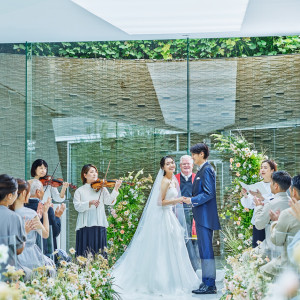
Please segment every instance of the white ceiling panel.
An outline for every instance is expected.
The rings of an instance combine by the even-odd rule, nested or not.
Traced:
[[[93,14],[105,20],[129,34],[164,34],[209,32],[232,31],[239,31],[243,21],[247,6],[249,0],[209,0],[211,1],[203,0],[142,0],[114,0],[106,1],[100,4],[98,0],[71,0],[75,3],[79,5]]]
[[[208,1],[198,0],[155,0],[151,1],[145,0],[72,0],[11,0],[7,1],[1,0],[0,5],[0,43],[47,42],[80,41],[146,40],[157,39],[177,39],[189,37],[194,38],[239,37],[266,36],[295,35],[300,34],[300,0],[212,0]]]

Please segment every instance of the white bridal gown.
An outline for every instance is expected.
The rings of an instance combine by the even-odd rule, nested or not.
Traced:
[[[184,238],[184,231],[173,211],[171,205],[167,206],[158,205],[156,200],[155,207],[150,208],[151,203],[147,209],[149,213],[144,216],[145,210],[144,211],[142,223],[140,222],[139,227],[129,247],[115,265],[112,274],[115,279],[115,288],[122,298],[131,299],[135,299],[134,295],[140,295],[139,299],[147,299],[151,295],[172,296],[187,295],[192,295],[191,291],[199,286],[200,281],[194,271],[190,261]],[[170,187],[167,191],[165,199],[173,199],[178,197],[178,192],[176,187]],[[149,197],[148,202],[152,200]]]

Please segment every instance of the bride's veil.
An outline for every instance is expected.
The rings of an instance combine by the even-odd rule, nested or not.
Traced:
[[[145,226],[150,225],[149,221],[153,222],[155,218],[159,217],[160,213],[162,213],[161,205],[160,188],[164,173],[162,169],[160,169],[154,183],[148,198],[148,200],[145,206],[137,229],[129,245],[126,250],[123,254],[114,265],[114,268],[116,268],[123,262],[134,247],[137,241],[141,239],[143,234],[143,230]]]
[[[139,242],[143,241],[147,238],[149,238],[149,232],[156,232],[164,228],[158,228],[163,211],[162,207],[161,190],[161,184],[164,174],[164,172],[161,168],[158,173],[145,206],[137,229],[129,245],[126,250],[123,254],[114,265],[114,269],[117,269],[127,257],[132,255],[135,256],[135,251],[139,252]],[[181,204],[177,204],[174,209],[174,212],[183,228],[185,232],[185,238],[187,233],[186,226],[186,222],[184,214],[183,205]],[[176,187],[179,195],[180,195],[180,189],[177,180],[175,179],[176,183]],[[129,264],[130,258],[125,264],[125,265]],[[155,243],[155,241],[152,242]]]

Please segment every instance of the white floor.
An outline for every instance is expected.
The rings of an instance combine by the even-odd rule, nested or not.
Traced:
[[[222,270],[217,270],[216,286],[217,286],[218,293],[213,295],[198,295],[191,293],[190,295],[178,296],[175,299],[174,296],[167,297],[169,296],[143,296],[143,298],[140,297],[142,296],[136,297],[135,297],[131,295],[120,295],[122,300],[173,300],[194,300],[198,299],[217,300],[222,296],[222,292],[224,275],[224,271]],[[199,271],[197,271],[197,275],[201,278],[201,269],[199,273]]]

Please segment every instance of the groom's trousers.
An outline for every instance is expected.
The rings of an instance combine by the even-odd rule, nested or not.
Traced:
[[[213,230],[200,225],[199,226],[196,222],[197,239],[202,270],[202,282],[208,286],[215,286],[216,272],[216,271],[213,248],[212,244],[213,236]]]

